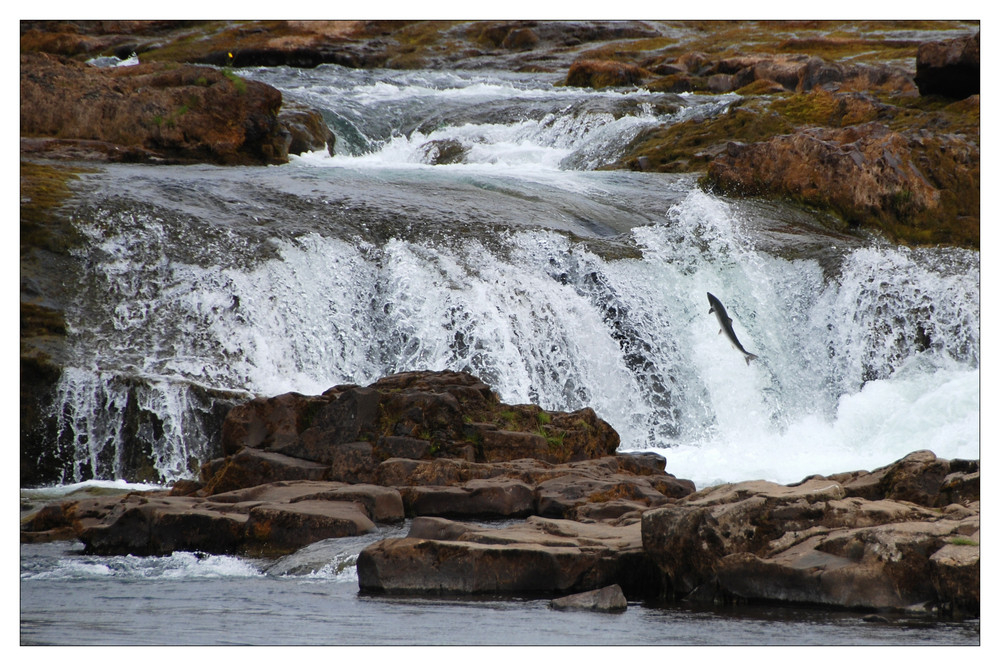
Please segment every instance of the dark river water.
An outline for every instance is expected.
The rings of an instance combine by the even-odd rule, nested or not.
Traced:
[[[644,646],[660,645],[978,645],[979,622],[940,622],[917,618],[881,617],[876,622],[866,614],[780,607],[699,608],[680,605],[651,605],[634,602],[621,614],[550,610],[548,599],[498,598],[423,598],[360,595],[351,553],[307,571],[269,573],[276,563],[179,553],[166,557],[92,557],[80,555],[80,547],[65,543],[21,545],[21,644],[74,645],[602,645]]]

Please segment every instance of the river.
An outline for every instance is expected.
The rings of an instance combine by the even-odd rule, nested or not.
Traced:
[[[876,468],[925,447],[943,458],[979,458],[979,252],[952,249],[911,249],[825,231],[813,214],[791,206],[721,198],[700,189],[694,176],[602,170],[643,127],[726,111],[735,97],[582,90],[559,86],[554,75],[493,72],[359,71],[330,65],[308,70],[273,68],[240,71],[279,88],[286,97],[321,109],[337,137],[335,155],[314,152],[273,168],[110,165],[85,175],[73,219],[86,240],[79,267],[79,297],[67,313],[70,349],[57,404],[61,465],[59,476],[21,494],[29,500],[126,482],[164,484],[192,476],[200,463],[219,454],[207,416],[217,402],[285,392],[318,393],[338,383],[366,384],[393,372],[417,369],[468,370],[485,381],[508,403],[534,402],[547,409],[574,410],[588,405],[620,432],[623,450],[654,450],[667,457],[667,472],[705,485],[760,478],[788,484],[810,475]],[[549,611],[544,600],[403,600],[359,596],[350,553],[341,569],[275,575],[270,564],[224,557],[86,558],[68,544],[21,546],[21,642],[120,643],[673,643],[978,643],[978,623],[870,623],[855,614],[658,607],[637,604],[613,619]],[[741,343],[759,358],[748,365],[719,333],[706,296],[710,291],[726,305]],[[146,478],[130,478],[136,448],[147,451]]]

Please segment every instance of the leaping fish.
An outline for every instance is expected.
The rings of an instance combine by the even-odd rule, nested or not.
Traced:
[[[728,315],[725,308],[719,300],[712,293],[707,293],[710,306],[709,314],[715,313],[721,327],[720,334],[724,332],[732,345],[743,354],[748,366],[750,361],[757,358],[757,356],[745,350],[737,338],[732,326],[732,320]]]

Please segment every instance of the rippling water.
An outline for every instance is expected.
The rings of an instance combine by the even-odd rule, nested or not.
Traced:
[[[21,546],[21,644],[104,645],[768,645],[964,645],[979,643],[979,621],[955,623],[896,617],[872,621],[863,614],[787,608],[705,608],[632,602],[623,614],[551,610],[545,598],[428,598],[360,595],[353,566],[317,564],[316,569],[287,573],[277,564],[230,557],[176,553],[167,557],[93,557],[80,555],[80,547],[56,543]]]

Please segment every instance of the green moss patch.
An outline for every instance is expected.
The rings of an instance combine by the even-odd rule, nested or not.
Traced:
[[[72,194],[70,182],[78,179],[78,174],[89,172],[90,170],[65,166],[57,167],[22,161],[20,165],[20,241],[22,246],[37,247],[62,255],[81,240],[74,226],[58,214],[58,210]]]

